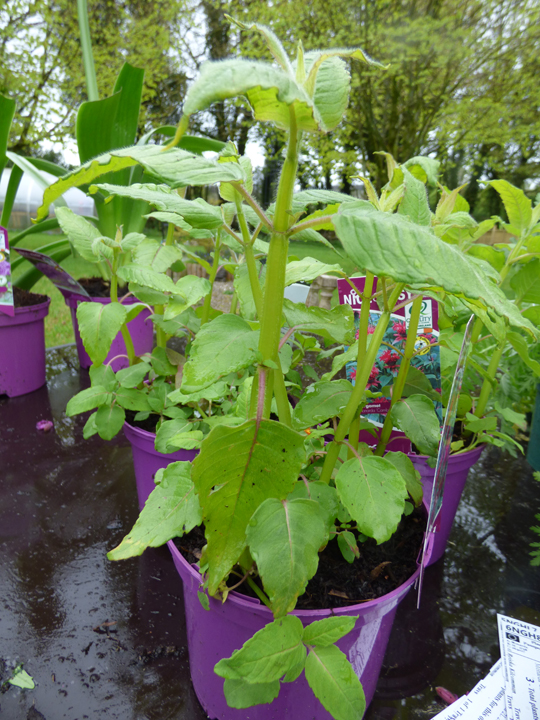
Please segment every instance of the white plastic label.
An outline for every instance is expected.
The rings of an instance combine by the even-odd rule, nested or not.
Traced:
[[[531,624],[502,615],[498,615],[499,642],[506,686],[506,706],[508,720],[540,720],[540,628]]]

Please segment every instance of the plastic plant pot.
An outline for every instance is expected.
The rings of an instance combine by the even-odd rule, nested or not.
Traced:
[[[46,381],[44,320],[49,311],[50,298],[45,302],[16,309],[13,318],[0,312],[0,395],[7,394],[10,398],[30,393],[44,385]]]
[[[167,467],[170,463],[178,461],[191,461],[198,455],[199,450],[179,450],[169,454],[160,453],[155,448],[155,434],[124,423],[124,433],[131,444],[134,464],[139,505],[140,509],[143,508],[149,495],[155,487],[154,479],[158,470]]]
[[[443,500],[438,519],[437,529],[434,535],[433,551],[428,565],[432,564],[441,558],[445,551],[450,533],[457,510],[466,482],[470,468],[478,462],[484,447],[480,446],[469,451],[450,456],[449,459],[443,495]],[[427,461],[427,456],[409,454],[409,457],[421,475],[424,487],[424,500],[428,507],[431,499],[435,469],[428,466]]]
[[[203,581],[197,567],[190,565],[182,556],[172,540],[168,544],[176,567],[183,581],[186,622],[191,678],[197,697],[211,720],[332,720],[332,717],[315,697],[303,674],[293,683],[282,683],[278,697],[270,704],[254,706],[244,711],[228,707],[223,690],[224,680],[213,672],[213,668],[220,659],[228,657],[256,632],[273,619],[272,612],[258,600],[232,591],[224,604],[210,597],[210,611],[204,610],[197,595]],[[419,567],[411,577],[394,591],[374,600],[342,608],[294,611],[304,625],[334,615],[359,616],[354,630],[336,644],[347,656],[362,683],[368,705],[373,697],[397,607],[419,576]]]
[[[132,320],[127,324],[132,338],[135,354],[139,356],[145,353],[151,353],[153,348],[153,324],[148,319],[151,313],[148,309],[144,309]],[[87,370],[93,363],[85,350],[79,331],[76,313],[78,304],[85,301],[79,296],[72,296],[65,299],[66,304],[70,309],[80,367]],[[126,348],[121,333],[118,333],[112,344],[109,352],[104,362],[110,365],[115,372],[128,366],[129,362],[126,356]],[[106,304],[110,303],[110,298],[93,298],[92,302]],[[137,298],[128,298],[124,304],[128,305],[138,302]]]

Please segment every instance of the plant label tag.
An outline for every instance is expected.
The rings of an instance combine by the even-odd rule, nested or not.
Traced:
[[[538,720],[540,713],[540,627],[499,614],[497,616],[502,665],[504,674],[506,695],[506,708],[508,720]]]
[[[425,564],[426,555],[430,534],[435,531],[435,524],[442,505],[445,481],[457,409],[457,406],[470,345],[472,330],[474,322],[474,314],[469,320],[465,331],[450,393],[447,408],[440,439],[433,483],[433,487],[422,555],[419,581],[417,606],[419,607]]]
[[[86,290],[68,273],[55,261],[48,256],[42,253],[27,249],[21,248],[17,250],[20,255],[29,261],[52,282],[65,298],[73,296],[80,296],[87,300],[91,299]]]
[[[460,698],[434,717],[433,720],[506,720],[505,692],[504,675],[500,659],[492,668],[487,676],[480,681],[467,695]]]
[[[12,317],[15,315],[14,300],[11,273],[10,253],[7,229],[0,227],[0,311]]]
[[[404,290],[398,301],[398,308],[391,316],[383,341],[370,376],[367,389],[376,396],[370,399],[362,411],[362,415],[371,423],[380,429],[390,408],[392,387],[399,371],[409,325],[412,303],[407,301],[415,296]],[[432,388],[437,393],[441,393],[440,348],[438,344],[439,333],[438,320],[438,303],[430,298],[424,298],[422,305],[415,345],[415,355],[411,361],[411,366],[424,374]],[[358,288],[354,291],[346,279],[338,279],[338,292],[340,304],[349,304],[355,313],[355,324],[358,331],[360,313],[365,283],[365,277],[349,279]],[[407,452],[411,449],[410,442],[400,430],[393,429],[389,449]],[[376,300],[372,299],[370,303],[370,312],[368,333],[372,333],[381,315],[381,310]],[[346,364],[346,377],[354,385],[357,370],[355,361]],[[368,432],[363,432],[361,440],[372,446],[376,442]],[[435,409],[442,424],[442,404],[438,401],[434,401]],[[407,303],[403,307],[399,307],[402,303]],[[400,439],[399,445],[394,441]]]

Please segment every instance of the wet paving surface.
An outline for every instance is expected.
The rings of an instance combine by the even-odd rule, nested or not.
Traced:
[[[95,437],[85,442],[82,436],[83,418],[65,418],[64,409],[69,398],[88,383],[88,373],[80,371],[72,347],[48,352],[48,386],[31,394],[14,399],[0,398],[0,594],[0,684],[22,663],[37,685],[32,691],[2,684],[0,717],[9,720],[98,720],[201,720],[206,717],[191,688],[183,613],[182,587],[166,548],[148,551],[140,558],[111,564],[105,555],[131,527],[138,513],[130,446],[122,435],[109,444]],[[427,571],[420,613],[416,611],[412,592],[399,609],[376,698],[366,716],[370,720],[429,719],[446,706],[437,697],[434,686],[441,685],[460,696],[472,688],[499,657],[496,617],[498,611],[540,626],[540,569],[529,566],[529,543],[535,539],[530,528],[540,507],[540,486],[524,459],[515,459],[491,450],[470,474],[445,557]],[[52,418],[55,429],[47,434],[36,431],[36,421]]]

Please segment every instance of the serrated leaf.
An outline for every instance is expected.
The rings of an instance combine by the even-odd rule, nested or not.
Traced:
[[[223,220],[219,207],[210,204],[200,198],[191,201],[183,198],[172,188],[165,185],[145,184],[135,184],[128,186],[118,186],[107,184],[97,184],[96,188],[116,196],[125,197],[146,201],[160,210],[178,214],[193,228],[214,229],[223,225]]]
[[[426,228],[411,223],[400,216],[383,213],[357,213],[347,210],[346,204],[333,219],[337,234],[349,255],[359,268],[372,272],[379,277],[389,277],[399,282],[435,287],[441,287],[451,294],[477,300],[496,311],[500,315],[508,318],[513,325],[527,328],[532,334],[536,333],[534,327],[526,320],[478,265],[456,248],[439,239]]]
[[[193,229],[192,226],[187,223],[179,213],[175,212],[159,211],[155,211],[144,216],[147,218],[153,218],[161,222],[171,223],[185,232],[188,233]]]
[[[116,373],[116,379],[122,387],[131,388],[135,387],[141,383],[144,380],[150,369],[150,365],[145,362],[141,362],[127,368],[121,370]]]
[[[440,439],[440,423],[434,409],[433,402],[423,395],[413,395],[408,398],[402,399],[394,405],[391,411],[393,420],[396,426],[406,434],[407,438],[411,440],[422,454],[436,456]]]
[[[7,681],[12,685],[19,687],[23,689],[35,689],[35,684],[32,677],[22,668],[18,668],[12,677]]]
[[[404,162],[401,168],[405,168],[418,179],[422,182],[431,185],[436,186],[438,182],[438,177],[440,165],[440,161],[426,156],[415,156]]]
[[[361,720],[364,714],[366,705],[364,693],[360,682],[346,656],[334,644],[326,647],[317,646],[311,649],[306,660],[305,673],[309,685],[326,710],[330,713],[335,720]]]
[[[408,370],[405,384],[402,393],[402,397],[407,397],[411,395],[418,394],[424,395],[432,400],[440,400],[440,396],[433,388],[429,380],[423,372],[417,368],[411,365]]]
[[[416,469],[410,458],[401,452],[387,452],[383,457],[393,464],[402,476],[406,484],[407,490],[417,507],[421,505],[423,497],[423,487],[420,473]]]
[[[333,644],[353,630],[358,619],[358,616],[336,616],[313,622],[304,628],[303,640],[306,645],[315,645],[321,647],[327,647]]]
[[[94,364],[101,364],[105,359],[110,349],[112,343],[125,321],[127,314],[127,308],[116,301],[106,304],[90,302],[83,302],[77,306],[77,318],[80,334],[86,351]]]
[[[229,658],[221,659],[214,668],[216,674],[227,679],[234,679],[252,683],[269,683],[278,680],[293,667],[305,662],[306,652],[302,639],[303,629],[302,622],[295,616],[289,615],[283,618],[273,621],[260,630]]]
[[[540,363],[532,358],[530,357],[528,344],[525,339],[517,333],[508,330],[507,335],[507,339],[523,361],[537,376],[540,376]]]
[[[182,417],[177,419],[169,420],[162,422],[156,433],[155,448],[158,452],[165,454],[173,452],[177,448],[173,447],[169,447],[169,443],[174,436],[180,433],[190,432],[192,424]]]
[[[235,315],[225,314],[202,326],[192,346],[190,357],[184,366],[183,379],[181,388],[184,393],[188,394],[213,384],[223,377],[246,367],[254,361],[258,354],[259,331],[253,331],[247,322]]]
[[[215,594],[222,580],[226,577],[246,546],[245,530],[251,517],[260,504],[269,498],[284,499],[292,489],[305,459],[304,437],[276,421],[262,420],[258,426],[254,419],[234,428],[216,426],[203,442],[200,453],[193,463],[193,479],[203,508],[208,546],[207,555],[210,565],[208,576],[210,594]],[[222,461],[226,455],[227,463]]]
[[[288,327],[294,327],[317,334],[322,334],[326,337],[336,342],[345,344],[354,342],[354,314],[349,305],[340,305],[328,310],[317,307],[307,307],[300,303],[294,303],[286,298],[283,303],[283,311]]]
[[[358,352],[358,341],[355,341],[346,351],[335,356],[332,361],[332,367],[330,371],[324,374],[321,378],[321,380],[330,380],[349,362],[354,362],[357,360]]]
[[[474,244],[467,250],[468,254],[486,261],[498,272],[500,272],[504,266],[506,260],[504,252],[491,246],[480,244]]]
[[[229,707],[239,709],[244,709],[256,705],[269,704],[279,695],[280,685],[279,679],[269,683],[248,683],[242,680],[234,679],[225,679],[223,688],[226,700]]]
[[[334,381],[320,381],[310,386],[308,390],[301,398],[295,407],[293,413],[293,423],[296,428],[301,429],[313,426],[334,417],[339,416],[349,401],[353,388],[352,384],[348,380],[342,379]]]
[[[121,387],[116,390],[115,396],[116,402],[122,407],[129,410],[142,412],[143,411],[150,411],[150,407],[148,403],[147,397],[144,391],[133,388],[125,387]]]
[[[112,369],[109,365],[92,365],[89,370],[90,379],[93,387],[98,386],[102,386],[109,392],[113,391],[117,386],[117,382],[114,371]]]
[[[135,146],[111,151],[102,155],[67,173],[47,188],[44,194],[43,203],[38,210],[37,221],[47,217],[50,204],[66,192],[69,188],[88,184],[102,175],[140,164],[149,175],[156,177],[173,188],[191,185],[206,185],[224,181],[242,181],[243,177],[241,167],[232,163],[220,164],[215,161],[175,148],[166,149],[157,145],[137,145]]]
[[[125,421],[125,413],[122,407],[115,405],[100,406],[96,412],[94,421],[97,431],[102,439],[111,440],[122,428]]]
[[[251,161],[247,156],[239,157],[239,163],[242,168],[245,180],[243,184],[247,192],[251,193],[253,189],[253,181]],[[221,183],[219,190],[220,196],[226,201],[234,203],[238,192],[230,183]]]
[[[304,591],[308,582],[317,571],[320,548],[326,543],[328,536],[324,520],[317,502],[303,499],[281,500],[271,498],[264,501],[257,509],[251,518],[246,530],[247,543],[262,579],[265,591],[270,599],[275,619],[281,617],[294,609],[297,599]]]
[[[189,532],[202,521],[201,509],[191,478],[191,462],[176,462],[171,464],[164,470],[161,481],[151,493],[133,528],[117,547],[107,554],[108,560],[119,560],[140,555],[148,547],[159,547],[171,539]]]
[[[395,532],[404,510],[405,500],[408,495],[405,482],[401,474],[390,461],[375,455],[362,458],[352,458],[341,465],[336,476],[336,487],[341,501],[358,525],[359,530],[365,535],[372,537],[379,543],[385,542]]]
[[[165,309],[164,320],[167,321],[172,319],[183,313],[189,308],[195,305],[211,291],[211,285],[208,279],[199,277],[194,275],[186,275],[178,280],[174,287],[174,297],[171,298]]]
[[[519,301],[523,302],[536,304],[540,303],[540,259],[534,259],[521,267],[515,275],[511,279],[510,284],[512,288],[516,293]]]
[[[239,301],[242,317],[247,320],[253,320],[256,316],[256,308],[251,286],[247,264],[242,262],[236,268],[234,274],[234,288]],[[261,267],[260,262],[256,261],[257,272],[260,273]]]
[[[300,281],[308,282],[313,280],[322,275],[332,272],[344,277],[344,273],[340,265],[336,264],[327,264],[310,257],[306,257],[301,260],[289,262],[286,267],[285,284],[287,286]]]
[[[408,170],[404,169],[404,183],[405,187],[404,194],[398,209],[399,214],[408,216],[414,222],[424,226],[430,226],[431,222],[431,214],[428,201],[426,188],[424,184],[413,176]]]
[[[69,241],[78,253],[86,260],[92,263],[96,263],[100,260],[94,253],[92,249],[92,242],[103,234],[90,222],[68,208],[56,208],[56,217],[62,230],[67,236]]]
[[[144,267],[134,263],[128,263],[119,268],[118,273],[118,277],[126,282],[132,283],[155,290],[163,293],[167,292],[174,293],[175,289],[175,285],[171,278],[164,274],[157,272],[150,267]]]
[[[523,233],[527,232],[530,226],[532,218],[532,204],[530,198],[527,197],[522,190],[515,187],[505,180],[494,180],[489,182],[499,194],[502,200],[511,225],[519,233]]]
[[[180,248],[174,246],[170,246],[152,239],[146,239],[138,245],[133,252],[133,258],[135,262],[143,266],[149,267],[159,273],[164,273],[172,264],[178,260],[182,260],[183,254]]]

